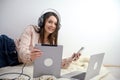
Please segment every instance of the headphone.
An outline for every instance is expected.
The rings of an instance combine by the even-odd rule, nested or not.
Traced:
[[[59,25],[60,27],[60,20],[61,22],[60,14],[54,9],[49,8],[49,9],[44,10],[41,14],[41,15],[38,20],[38,25],[41,29],[43,27],[45,19],[45,14],[49,13],[50,12],[51,12],[57,15],[57,16],[59,20],[58,26]]]

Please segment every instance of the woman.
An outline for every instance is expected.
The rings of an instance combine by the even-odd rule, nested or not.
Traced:
[[[10,38],[5,35],[1,35],[0,38],[1,42],[0,40],[0,45],[1,45],[4,47],[0,47],[1,48],[0,59],[1,59],[0,62],[0,67],[10,66],[12,65],[16,65],[20,63],[30,63],[34,61],[37,57],[41,57],[42,54],[45,54],[40,50],[35,48],[35,44],[41,43],[42,44],[57,45],[58,37],[58,31],[60,28],[60,18],[58,14],[55,10],[47,10],[49,11],[45,11],[40,17],[38,21],[38,26],[34,25],[29,25],[24,31],[18,40],[14,42],[14,40]],[[62,64],[61,67],[64,68],[68,68],[71,62],[78,59],[80,55],[80,53],[75,53],[70,57],[62,60]],[[5,48],[3,45],[6,45]],[[7,53],[4,52],[7,51]],[[6,59],[8,58],[9,60]]]

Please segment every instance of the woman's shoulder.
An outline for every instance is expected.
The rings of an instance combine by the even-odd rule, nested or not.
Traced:
[[[30,29],[38,29],[40,28],[36,25],[29,25],[25,28]]]
[[[28,25],[25,29],[25,31],[38,31],[40,28],[36,25]]]

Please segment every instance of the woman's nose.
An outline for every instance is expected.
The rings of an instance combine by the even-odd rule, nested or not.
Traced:
[[[52,27],[55,28],[57,26],[53,23],[52,22]]]

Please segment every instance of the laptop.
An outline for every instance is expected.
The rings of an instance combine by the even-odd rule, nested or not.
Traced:
[[[34,61],[33,66],[34,66],[33,69],[33,78],[35,78],[45,75],[52,75],[58,78],[60,77],[61,67],[62,60],[63,46],[61,45],[46,45],[36,44],[35,47],[41,50],[43,53],[41,56],[41,57],[38,58]]]
[[[104,56],[104,53],[101,53],[97,54],[91,55],[88,65],[87,71],[86,72],[74,71],[67,74],[62,75],[62,77],[67,78],[69,78],[71,80],[89,80],[98,75],[100,71],[103,60]]]

